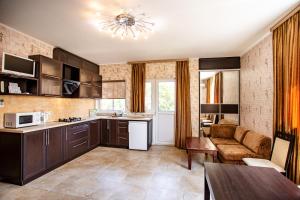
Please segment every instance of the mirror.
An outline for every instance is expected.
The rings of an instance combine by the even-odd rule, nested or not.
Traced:
[[[210,127],[211,124],[216,124],[220,123],[229,124],[239,124],[239,70],[201,70],[200,75],[200,127]]]

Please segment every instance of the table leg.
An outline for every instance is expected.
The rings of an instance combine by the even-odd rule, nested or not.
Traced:
[[[191,156],[192,158],[192,153],[189,149],[188,151],[188,169],[191,170],[192,159]]]
[[[210,193],[208,185],[206,178],[206,175],[205,177],[204,181],[205,179],[204,188],[205,186],[204,191],[204,200],[210,200]]]
[[[213,154],[213,162],[216,162],[217,160],[217,154]]]

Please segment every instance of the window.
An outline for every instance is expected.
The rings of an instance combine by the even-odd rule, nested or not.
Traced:
[[[147,112],[151,112],[152,110],[152,82],[150,81],[146,81],[145,96],[145,111]]]
[[[98,100],[97,101],[97,106],[98,110],[103,112],[117,111],[121,111],[125,112],[125,99],[100,99]]]
[[[175,82],[173,81],[162,81],[158,83],[158,96],[159,112],[174,112],[175,110]]]

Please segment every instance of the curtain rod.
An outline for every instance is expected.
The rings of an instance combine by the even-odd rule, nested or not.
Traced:
[[[155,63],[170,62],[183,61],[187,61],[190,59],[186,58],[182,58],[184,59],[169,59],[153,60],[137,61],[131,61],[127,62],[127,64],[131,64],[142,63]]]
[[[279,21],[274,24],[276,25],[273,25],[270,29],[271,33],[272,32],[287,20],[300,10],[300,3],[298,3],[294,8],[289,11],[289,12],[279,19]]]

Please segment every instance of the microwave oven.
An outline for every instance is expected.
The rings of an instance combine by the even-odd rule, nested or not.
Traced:
[[[26,112],[24,113],[5,113],[4,116],[4,127],[7,128],[20,128],[24,127],[37,125],[41,124],[41,113],[39,112]]]

